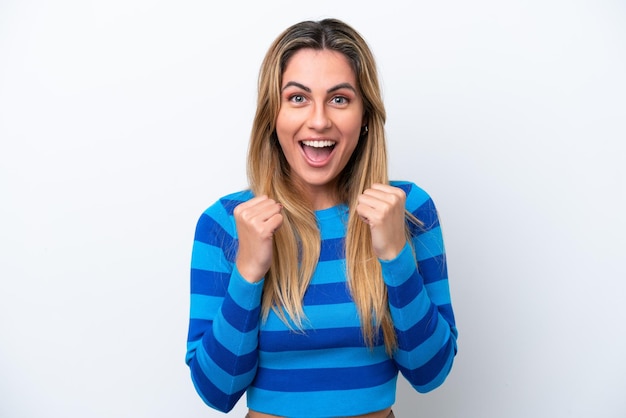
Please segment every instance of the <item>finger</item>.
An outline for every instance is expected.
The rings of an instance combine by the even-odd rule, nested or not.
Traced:
[[[379,220],[379,216],[380,212],[376,208],[372,206],[367,203],[361,203],[356,206],[356,211],[360,218],[367,224],[371,225]]]
[[[280,228],[282,226],[283,220],[284,219],[282,213],[277,213],[267,219],[266,223],[267,227],[271,232],[272,234],[276,232],[276,230]]]
[[[234,209],[236,210],[240,209],[239,210],[248,208],[253,207],[260,203],[269,199],[268,196],[264,195],[261,195],[253,197],[252,198],[248,200],[237,205],[238,206]]]
[[[260,202],[268,198],[265,196],[258,196],[239,204],[234,208],[233,213],[236,219],[244,219],[249,218],[251,213],[254,213],[254,207]]]
[[[373,209],[378,212],[387,213],[399,204],[399,198],[390,194],[376,190],[368,190],[358,198],[358,203],[362,205],[367,206]]]
[[[235,217],[248,222],[259,221],[265,221],[269,218],[282,210],[282,206],[273,200],[263,196],[256,198],[254,198],[237,206],[234,211]]]
[[[378,190],[387,192],[391,192],[393,189],[397,189],[396,187],[388,185],[389,184],[373,183],[372,183],[370,187],[370,189]]]
[[[384,201],[395,202],[399,199],[404,200],[406,196],[405,192],[401,189],[397,187],[387,185],[379,184],[373,184],[372,187],[364,191],[364,194],[374,196],[379,199]]]
[[[282,225],[283,219],[282,214],[278,211],[274,212],[274,210],[271,211],[273,212],[269,213],[267,211],[260,213],[256,216],[248,221],[249,224],[256,232],[260,238],[265,239],[270,238],[278,228]]]
[[[359,196],[357,200],[359,204],[375,208],[381,205],[384,201],[384,196],[377,194],[381,192],[379,192],[370,190],[366,190],[363,194]]]
[[[282,207],[283,206],[271,199],[268,199],[261,201],[254,206],[254,212],[265,221],[276,214],[282,212]]]

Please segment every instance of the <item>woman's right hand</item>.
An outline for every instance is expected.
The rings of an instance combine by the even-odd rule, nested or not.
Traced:
[[[260,281],[270,268],[273,248],[273,233],[283,224],[282,205],[265,196],[258,196],[236,206],[234,213],[239,243],[239,247],[236,259],[237,269],[244,279],[252,283]]]

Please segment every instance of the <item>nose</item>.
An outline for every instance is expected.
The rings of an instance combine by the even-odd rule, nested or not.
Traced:
[[[322,104],[316,104],[313,106],[311,106],[311,112],[309,116],[308,124],[310,128],[319,131],[327,129],[331,127],[332,123],[327,111],[326,107]]]

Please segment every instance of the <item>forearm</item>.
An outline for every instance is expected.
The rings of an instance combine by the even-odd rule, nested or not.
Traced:
[[[215,300],[215,296],[203,295],[192,295],[192,318],[190,324],[190,336],[195,335],[198,339],[189,342],[187,361],[191,370],[192,378],[197,391],[206,403],[216,409],[226,412],[234,406],[255,376],[257,364],[258,333],[261,295],[263,282],[252,284],[245,281],[235,268],[229,280],[226,293],[221,300]]]
[[[433,301],[433,299],[445,299],[445,295],[430,295],[424,283],[424,279],[418,270],[410,245],[406,245],[396,259],[382,262],[383,276],[387,285],[390,310],[398,339],[398,348],[394,357],[402,373],[419,392],[426,392],[435,388],[443,382],[450,370],[456,350],[456,330],[452,319],[441,314],[442,307]],[[447,286],[441,286],[443,293],[447,291]]]

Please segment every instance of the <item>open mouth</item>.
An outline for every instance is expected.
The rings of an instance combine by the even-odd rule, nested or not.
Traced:
[[[327,140],[306,140],[299,142],[302,148],[305,155],[310,161],[318,163],[323,162],[327,160],[331,154],[335,146],[335,141]]]

